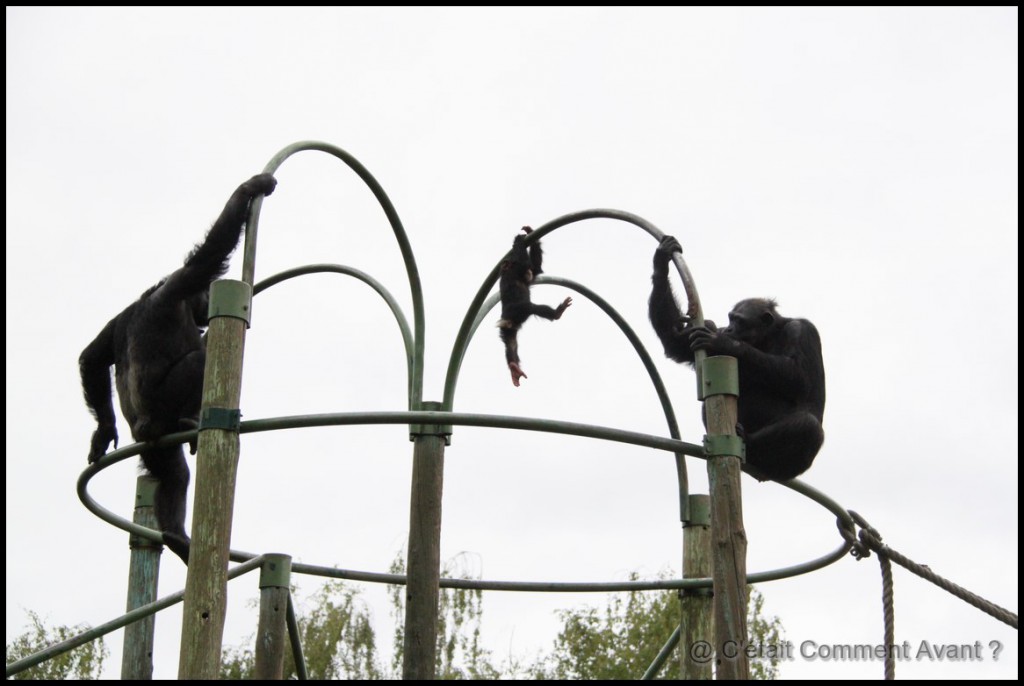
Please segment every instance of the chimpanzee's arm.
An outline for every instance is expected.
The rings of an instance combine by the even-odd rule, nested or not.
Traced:
[[[170,275],[153,295],[154,301],[173,303],[187,299],[194,294],[208,289],[211,283],[225,274],[229,265],[229,259],[238,242],[244,225],[247,220],[251,201],[259,195],[268,196],[273,192],[277,182],[271,174],[260,174],[249,179],[237,188],[227,202],[221,214],[209,231],[202,243],[196,246],[187,257],[183,266]]]
[[[653,327],[664,347],[666,356],[677,362],[686,362],[692,364],[694,360],[694,354],[690,347],[688,336],[681,333],[680,324],[685,321],[676,301],[669,282],[668,265],[673,252],[681,252],[681,247],[673,236],[664,236],[653,258],[652,289],[649,301],[649,317]]]
[[[808,320],[792,319],[784,326],[770,352],[762,351],[747,343],[736,340],[724,334],[713,334],[709,337],[697,335],[693,348],[702,348],[712,355],[730,355],[736,357],[739,362],[741,373],[741,383],[752,383],[771,389],[780,396],[801,404],[808,401],[817,389],[823,396],[824,374],[821,358],[821,344],[817,330]]]
[[[117,317],[109,322],[81,354],[79,361],[83,392],[87,406],[97,421],[97,428],[92,437],[88,459],[89,463],[93,463],[105,454],[110,442],[117,446],[118,438],[112,400],[111,375],[110,368],[114,363],[114,337]]]
[[[529,246],[529,256],[534,279],[542,273],[543,252],[539,239]]]
[[[572,297],[567,297],[556,309],[549,306],[530,303],[530,314],[535,315],[550,320],[558,320],[564,312],[572,303]]]

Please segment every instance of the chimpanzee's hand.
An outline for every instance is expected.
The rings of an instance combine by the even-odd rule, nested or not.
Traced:
[[[728,336],[705,327],[693,327],[689,335],[689,342],[691,350],[695,351],[699,350],[703,350],[710,355],[733,355],[737,347],[737,342]]]
[[[118,437],[116,427],[112,425],[108,426],[99,425],[92,436],[90,450],[88,457],[88,464],[94,463],[102,457],[106,452],[108,446],[112,441],[116,449],[118,442]]]
[[[523,226],[521,230],[523,232],[526,234],[529,234],[533,232],[533,229],[529,226]]]
[[[673,236],[669,235],[665,235],[660,242],[655,254],[654,260],[656,265],[666,265],[670,260],[673,253],[677,252],[682,253],[682,248],[677,239]]]
[[[270,174],[260,174],[252,177],[243,184],[243,188],[252,196],[260,195],[267,196],[272,194],[277,184],[276,179]]]
[[[692,326],[692,319],[686,315],[682,315],[676,324],[673,328],[673,332],[678,336],[689,336],[689,332],[699,327]],[[712,332],[717,332],[718,330],[714,322],[706,319],[703,328],[705,328]]]

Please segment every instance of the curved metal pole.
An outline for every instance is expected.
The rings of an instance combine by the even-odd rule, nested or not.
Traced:
[[[660,374],[650,355],[639,338],[623,317],[606,301],[590,289],[572,280],[556,277],[541,275],[534,283],[538,285],[552,284],[567,287],[579,293],[590,300],[609,316],[627,338],[640,358],[654,386],[663,410],[671,437],[677,439],[681,438],[673,406]],[[684,454],[676,454],[677,475],[679,484],[680,511],[681,521],[689,521],[688,504],[688,479]],[[483,303],[468,333],[470,339],[474,336],[479,326],[500,299],[500,293],[494,293]]]
[[[569,422],[478,414],[416,411],[412,412],[347,413],[296,416],[243,421],[239,432],[244,433],[317,426],[367,424],[456,424],[553,432],[624,442],[703,458],[703,447],[661,437]],[[450,588],[515,591],[585,592],[709,587],[711,579],[692,579],[597,583],[517,582],[453,579],[441,579],[441,585]],[[98,517],[121,529],[157,542],[163,540],[159,532],[134,524],[99,505],[87,492],[88,483],[95,474],[140,452],[144,444],[137,443],[112,451],[83,471],[77,483],[78,495],[85,506]],[[819,569],[842,558],[851,547],[846,541],[835,551],[814,560],[789,567],[747,575],[751,583],[787,578]],[[405,576],[346,570],[295,563],[292,571],[328,577],[387,583],[404,583]],[[824,494],[797,478],[781,484],[820,504],[852,527],[853,521],[846,509]],[[153,442],[158,446],[184,443],[197,435],[196,429],[168,435]],[[231,559],[239,563],[255,557],[254,553],[232,550]]]
[[[711,588],[714,581],[709,577],[693,578],[601,582],[513,581],[474,579],[441,578],[440,587],[470,590],[515,592],[611,592]],[[401,585],[406,583],[406,575],[350,570],[306,564],[296,563],[291,570],[296,573],[355,581]],[[843,558],[852,546],[844,542],[834,551],[811,561],[780,569],[748,574],[750,583],[778,580],[818,570]],[[249,558],[240,556],[238,562]]]
[[[414,340],[408,323],[400,306],[387,289],[377,281],[362,271],[342,265],[332,264],[313,264],[284,271],[261,281],[252,288],[254,295],[286,280],[300,276],[315,273],[337,273],[352,276],[362,281],[371,287],[384,299],[394,315],[402,334],[407,359],[408,387],[409,398],[411,403],[412,392],[414,361]]]
[[[364,181],[380,204],[393,230],[401,251],[408,273],[413,304],[414,334],[412,377],[409,408],[421,408],[422,398],[425,322],[422,289],[415,258],[405,230],[394,206],[380,184],[366,168],[352,155],[339,147],[320,141],[300,141],[285,147],[268,162],[264,169],[264,173],[274,173],[287,158],[299,152],[309,150],[323,152],[334,156],[346,164]],[[253,284],[259,214],[262,204],[262,198],[257,198],[252,204],[250,215],[246,229],[242,279],[249,284]]]
[[[446,375],[442,409],[449,411],[453,409],[456,384],[469,343],[482,318],[495,304],[484,305],[485,298],[497,281],[503,256],[489,273],[469,306],[453,346]],[[527,243],[540,239],[557,228],[590,219],[613,219],[635,225],[648,233],[660,243],[665,234],[652,223],[635,214],[613,209],[591,209],[565,215],[549,222],[534,230],[526,239]],[[693,323],[701,327],[704,323],[704,316],[695,284],[681,253],[675,253],[672,259],[682,279],[688,300],[687,313]],[[685,456],[678,455],[676,461],[678,484],[680,495],[680,520],[689,522],[688,477]],[[707,354],[702,350],[695,352],[695,369],[699,371]],[[607,308],[606,313],[615,318]],[[544,282],[540,276],[538,283]]]
[[[438,411],[392,411],[388,412],[366,412],[301,415],[242,421],[240,427],[241,434],[293,428],[302,428],[322,426],[394,424],[464,425],[560,433],[620,442],[665,450],[669,452],[703,457],[703,446],[660,436],[579,423],[554,420],[466,413],[450,413]],[[110,466],[140,453],[144,443],[135,443],[112,451],[85,469],[79,477],[77,491],[80,499],[88,509],[102,519],[124,530],[158,542],[162,541],[160,534],[125,520],[99,505],[87,492],[88,483],[94,475]],[[199,432],[195,429],[167,435],[151,443],[157,447],[181,444],[195,438]]]
[[[132,610],[111,621],[89,629],[82,633],[48,647],[34,654],[21,659],[6,666],[6,674],[8,678],[55,656],[62,654],[91,641],[176,604],[184,599],[185,591],[182,590]],[[228,570],[227,578],[232,579],[259,568],[263,561],[263,555],[254,555],[242,564]]]
[[[486,414],[436,411],[383,411],[379,412],[360,412],[299,415],[245,421],[241,422],[241,433],[252,433],[284,429],[323,426],[397,424],[459,425],[513,429],[564,434],[619,442],[700,457],[704,456],[704,446],[657,435],[568,421]],[[193,430],[175,436],[188,436]],[[114,450],[108,457],[119,452]]]
[[[479,290],[472,300],[456,338],[449,360],[444,391],[443,410],[453,409],[456,384],[463,360],[486,297],[498,279],[504,254],[484,280]],[[527,244],[541,239],[550,232],[567,225],[591,219],[613,219],[632,224],[644,230],[659,242],[666,235],[653,224],[638,216],[624,211],[609,209],[592,209],[565,215],[549,222],[536,229],[526,237]],[[683,280],[689,302],[688,310],[693,310],[691,317],[696,325],[702,325],[704,321],[702,310],[692,277],[681,254],[673,254],[673,260]]]

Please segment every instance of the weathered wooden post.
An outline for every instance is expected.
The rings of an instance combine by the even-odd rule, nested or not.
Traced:
[[[130,611],[157,600],[160,556],[163,548],[162,544],[131,533],[129,543],[131,551],[126,611]],[[155,629],[155,615],[151,615],[125,627],[122,660],[121,680],[152,680],[153,664],[152,660]],[[136,501],[132,522],[151,529],[159,530],[154,507],[154,498],[158,479],[145,475],[137,477]]]
[[[711,588],[685,589],[681,592],[680,604],[681,608],[680,678],[686,680],[710,680],[712,676],[713,609]],[[684,533],[683,578],[711,578],[712,572],[710,517],[710,495],[698,494],[689,496],[689,521],[684,522]]]
[[[411,428],[414,445],[407,572],[403,678],[411,680],[434,679],[439,603],[441,510],[443,489],[444,449],[452,429],[446,426],[422,424]],[[441,403],[424,401],[423,410],[441,410]]]
[[[716,665],[716,679],[749,679],[749,665],[744,650],[747,639],[746,614],[746,538],[742,515],[742,500],[740,482],[740,461],[744,455],[744,442],[736,435],[737,401],[739,390],[738,366],[736,358],[725,356],[705,358],[701,383],[705,403],[707,435],[705,439],[711,503],[711,519],[714,621]]]
[[[259,621],[257,635],[253,678],[259,680],[283,680],[285,650],[288,640],[286,623],[290,585],[291,557],[283,554],[267,554],[261,569],[260,581],[261,597]]]
[[[219,672],[227,595],[227,578],[237,466],[239,452],[240,392],[245,335],[251,309],[251,287],[243,281],[221,280],[212,283],[203,399],[199,433],[191,548],[186,585],[179,668],[179,679],[217,679]]]

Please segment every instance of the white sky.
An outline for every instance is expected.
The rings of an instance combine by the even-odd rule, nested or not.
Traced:
[[[1017,610],[1018,210],[1018,12],[1016,7],[967,9],[6,9],[7,178],[6,640],[23,631],[31,608],[53,623],[102,623],[124,611],[128,536],[91,516],[74,495],[93,424],[81,397],[76,357],[107,320],[179,262],[214,220],[231,191],[291,142],[316,138],[353,153],[385,187],[405,224],[420,270],[426,301],[425,400],[440,400],[449,352],[471,298],[521,226],[598,206],[633,211],[681,239],[708,317],[720,320],[744,296],[775,296],[784,315],[810,318],[821,331],[828,381],[826,443],[805,481],[866,517],[895,549],[1008,609]],[[580,438],[457,427],[446,460],[442,554],[493,580],[608,581],[680,568],[681,548],[672,457],[667,453]],[[299,430],[243,436],[233,541],[237,549],[291,553],[297,561],[382,572],[406,544],[412,446],[402,425]],[[257,297],[246,347],[242,408],[245,419],[309,413],[406,409],[406,377],[400,336],[382,300],[355,279],[325,275],[289,282]],[[615,325],[580,295],[561,322],[528,322],[519,340],[528,381],[514,389],[489,318],[466,355],[455,404],[459,411],[561,419],[665,435],[664,418],[642,366]],[[307,152],[285,162],[261,218],[257,279],[303,264],[332,261],[364,270],[382,282],[413,316],[402,259],[383,214],[358,178],[333,157]],[[559,230],[545,241],[547,273],[580,281],[611,302],[647,344],[671,390],[685,440],[699,443],[702,431],[692,372],[665,359],[645,316],[654,240],[632,225],[595,220]],[[907,659],[896,666],[902,678],[1017,678],[1018,633],[897,567],[896,641],[982,645],[981,661]],[[883,640],[878,562],[845,559],[820,572],[760,587],[794,644],[877,644]],[[743,478],[750,571],[788,566],[834,550],[840,541],[829,513],[785,488]],[[486,594],[484,636],[498,659],[548,648],[559,627],[554,609],[604,601],[604,596]],[[782,665],[783,678],[881,678],[882,663],[795,659]],[[92,493],[106,507],[130,517],[136,475],[130,460],[94,479]],[[225,642],[237,645],[255,630],[256,577],[233,582]],[[157,620],[156,676],[176,676],[181,606]],[[367,585],[364,592],[385,643],[391,630],[383,588]],[[168,552],[161,571],[162,595],[184,587],[184,567]],[[119,675],[121,632],[116,633],[105,676]],[[552,305],[571,293],[546,285],[533,296]],[[693,492],[707,492],[702,462],[691,460]],[[319,582],[297,577],[304,598]]]

